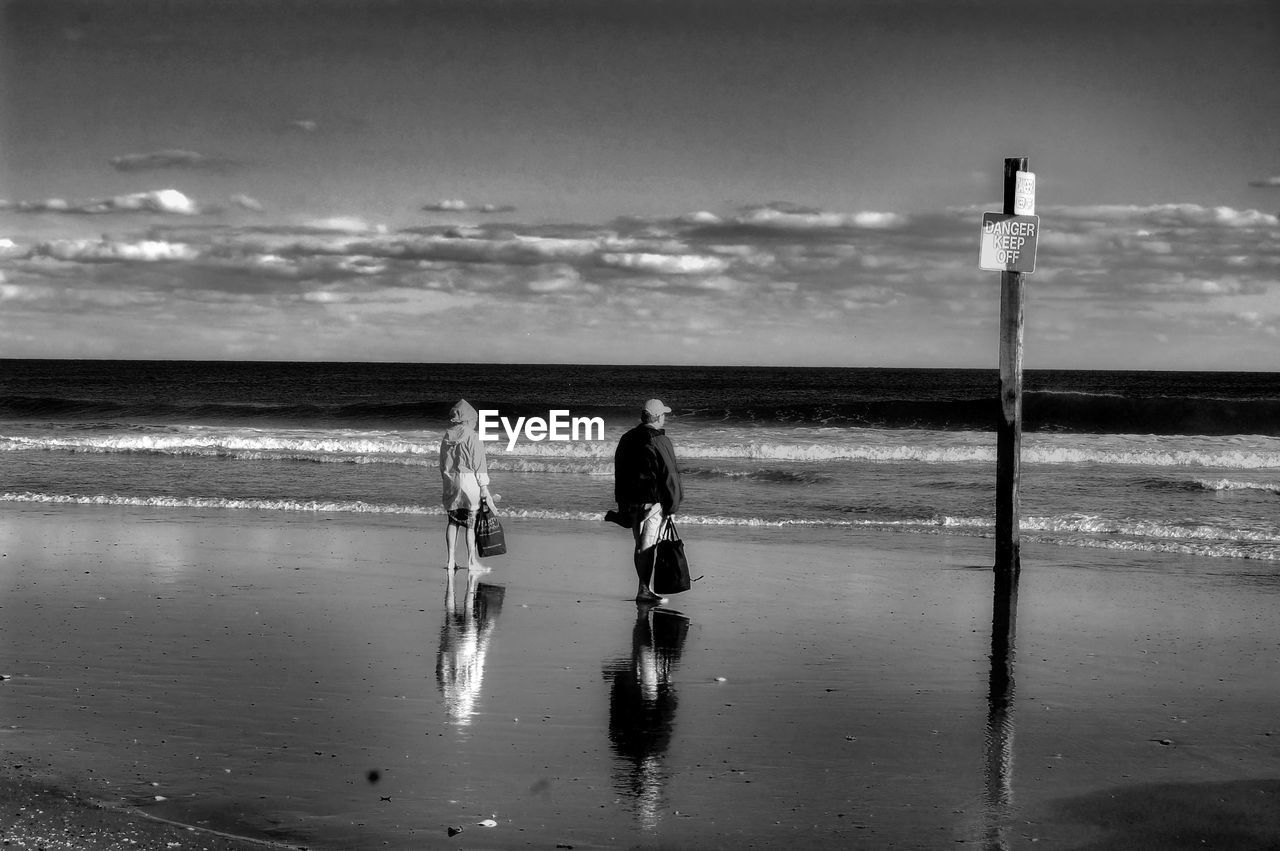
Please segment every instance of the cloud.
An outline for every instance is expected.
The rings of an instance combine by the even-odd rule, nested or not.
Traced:
[[[299,297],[304,301],[329,306],[337,313],[348,317],[357,316],[366,317],[393,314],[397,321],[455,310],[463,310],[476,307],[481,301],[477,295],[452,293],[411,287],[388,287],[371,289],[366,291],[350,291],[335,287],[325,289],[309,291]]]
[[[1265,188],[1280,188],[1280,175],[1279,175],[1257,180],[1250,181],[1249,185],[1254,187]]]
[[[1145,206],[1125,205],[1106,205],[1041,208],[1041,220],[1066,219],[1071,221],[1114,222],[1142,222],[1152,227],[1179,227],[1194,228],[1210,226],[1244,227],[1273,226],[1280,224],[1278,216],[1251,209],[1239,210],[1228,207],[1209,207],[1193,204],[1162,204]]]
[[[191,199],[176,189],[161,189],[116,196],[111,198],[77,202],[73,203],[57,198],[40,201],[0,202],[0,208],[20,213],[48,213],[81,214],[152,213],[184,215],[195,215],[201,212],[199,206]]]
[[[108,261],[160,262],[165,261],[192,261],[199,257],[198,250],[187,244],[152,240],[145,240],[137,242],[124,242],[105,240],[57,240],[38,244],[31,252],[31,257],[45,257],[65,261],[90,263]]]
[[[238,164],[231,160],[209,156],[193,151],[178,149],[169,149],[145,153],[135,153],[118,156],[108,161],[118,171],[131,172],[169,169],[206,170],[225,172],[235,168]]]
[[[304,227],[318,231],[326,231],[350,233],[361,233],[379,230],[385,231],[385,227],[372,225],[362,218],[353,216],[336,216],[327,218],[309,221]]]
[[[745,209],[734,220],[737,224],[786,229],[868,229],[902,227],[909,220],[901,214],[880,212],[835,213],[799,207],[784,207],[774,204],[769,206]]]
[[[563,357],[610,358],[638,321],[652,322],[664,351],[694,363],[712,351],[723,360],[743,362],[883,362],[908,357],[958,365],[986,364],[998,317],[995,274],[977,269],[981,210],[965,208],[910,214],[875,211],[832,212],[777,202],[724,214],[703,212],[666,218],[616,220],[607,226],[484,224],[389,230],[353,216],[240,228],[203,219],[154,223],[140,235],[0,245],[0,261],[10,302],[22,310],[0,315],[0,331],[21,320],[40,328],[37,316],[71,316],[88,304],[134,310],[159,322],[167,308],[179,324],[165,356],[183,355],[183,322],[201,326],[247,322],[242,343],[257,355],[349,357],[360,332],[376,339],[379,356],[409,360],[447,356],[476,325],[505,330],[490,355],[514,360],[541,357],[525,340],[551,341]],[[1258,316],[1257,329],[1280,326],[1280,225],[1275,215],[1248,209],[1181,204],[1042,208],[1038,268],[1028,279],[1028,336],[1048,365],[1118,351],[1126,339],[1170,340],[1145,366],[1176,365],[1178,341],[1215,324],[1240,329],[1239,315]],[[1233,347],[1263,342],[1238,330],[1224,338]],[[290,340],[302,346],[306,348],[272,350]],[[424,334],[440,347],[423,350]]]
[[[459,199],[445,199],[424,205],[421,210],[431,212],[474,213],[482,213],[487,214],[516,212],[516,207],[508,205],[499,205],[488,203],[476,204]]]
[[[722,273],[730,267],[730,261],[721,258],[696,255],[669,255],[645,253],[604,253],[598,258],[603,265],[628,270],[660,275],[701,275]]]
[[[234,205],[250,211],[260,212],[264,210],[263,204],[248,195],[240,194],[230,196],[230,202]]]
[[[597,239],[563,238],[520,235],[492,238],[458,237],[439,235],[390,235],[385,237],[349,246],[343,250],[358,250],[372,254],[409,260],[466,263],[489,263],[516,266],[534,266],[548,263],[579,262],[597,255],[602,247]]]
[[[564,264],[553,264],[546,267],[538,274],[530,278],[526,284],[530,292],[541,293],[562,293],[592,289],[589,285],[585,285],[581,274],[571,266]]]
[[[362,131],[368,127],[368,121],[362,118],[346,116],[332,116],[322,117],[308,116],[287,121],[280,129],[288,133],[298,133],[324,136]]]

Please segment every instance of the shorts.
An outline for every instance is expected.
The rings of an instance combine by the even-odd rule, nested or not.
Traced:
[[[636,541],[636,552],[642,552],[648,550],[656,544],[662,524],[665,518],[661,505],[656,503],[637,507],[634,513],[632,530]]]
[[[449,524],[460,526],[470,529],[475,527],[476,513],[475,509],[465,508],[460,508],[447,511],[447,515]]]

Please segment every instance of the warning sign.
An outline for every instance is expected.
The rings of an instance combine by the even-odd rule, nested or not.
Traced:
[[[984,211],[982,224],[980,258],[979,265],[981,270],[1029,273],[1034,272],[1039,229],[1039,217],[1032,215],[1014,215]]]

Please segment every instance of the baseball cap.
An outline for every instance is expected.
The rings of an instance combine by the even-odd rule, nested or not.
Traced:
[[[668,407],[659,399],[650,399],[645,402],[643,409],[645,413],[655,418],[661,415],[672,412],[672,409]]]

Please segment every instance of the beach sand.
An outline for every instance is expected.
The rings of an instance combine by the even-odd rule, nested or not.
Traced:
[[[10,504],[0,519],[1,835],[15,848],[788,848],[1280,848],[1280,579],[1269,563],[1025,545],[1009,655],[993,659],[992,541],[980,538],[826,530],[683,527],[696,586],[657,610],[636,607],[627,532],[605,524],[506,520],[509,548],[474,585],[459,571],[449,601],[440,518]]]

